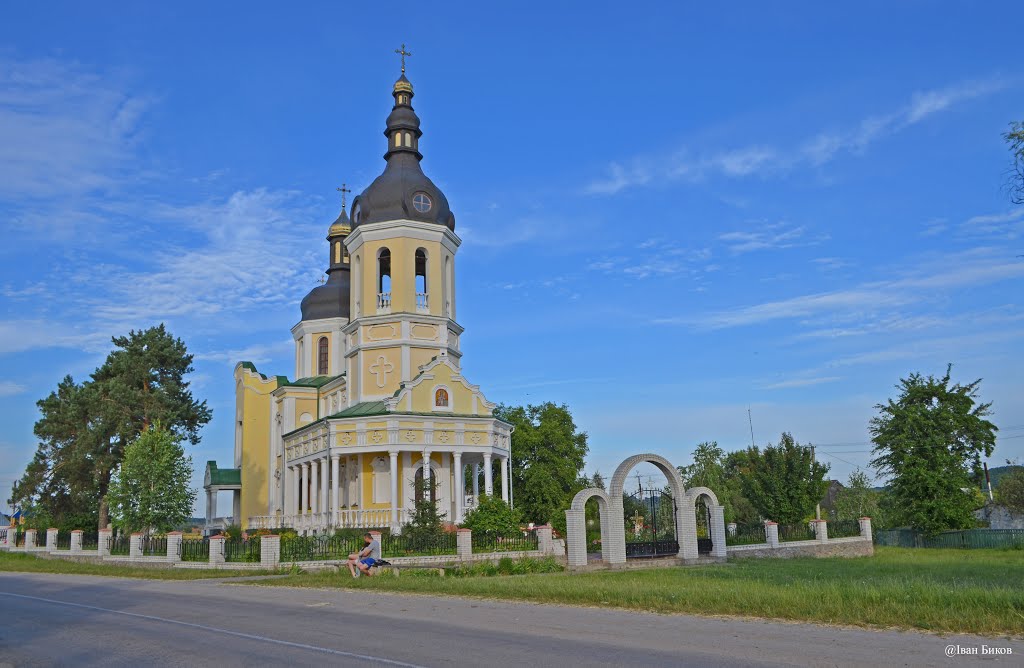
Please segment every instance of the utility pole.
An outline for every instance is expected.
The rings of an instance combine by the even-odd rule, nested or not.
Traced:
[[[815,447],[813,444],[809,446],[810,448],[812,460],[812,471],[816,462],[815,453]],[[816,520],[820,520],[821,516],[820,501],[816,505]]]
[[[993,496],[992,488],[989,471],[987,466],[987,462],[983,463],[988,493],[989,499],[990,501],[994,501]]]
[[[750,429],[751,439],[751,447],[755,447],[754,434],[752,426],[752,422],[751,411],[748,404],[748,421]]]

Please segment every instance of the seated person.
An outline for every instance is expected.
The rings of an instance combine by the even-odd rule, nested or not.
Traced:
[[[381,549],[380,542],[374,538],[372,534],[368,532],[363,535],[365,547],[357,553],[350,554],[348,560],[347,565],[353,578],[357,578],[362,574],[370,575],[370,570],[381,558]]]

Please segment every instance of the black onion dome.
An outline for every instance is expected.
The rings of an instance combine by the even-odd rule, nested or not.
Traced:
[[[454,230],[455,222],[446,197],[423,172],[420,163],[422,156],[418,149],[418,142],[421,135],[420,120],[411,106],[412,86],[403,73],[392,90],[396,102],[388,118],[384,133],[388,140],[388,150],[384,157],[387,162],[385,169],[352,203],[352,228],[363,224],[400,219],[406,219],[443,225]]]
[[[350,271],[335,271],[330,274],[326,283],[311,290],[301,301],[301,319],[305,321],[339,317],[348,319],[350,315]]]

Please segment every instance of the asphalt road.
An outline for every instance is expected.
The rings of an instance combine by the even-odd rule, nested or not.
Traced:
[[[0,666],[260,666],[264,665],[425,666],[657,666],[840,665],[863,666],[921,666],[974,664],[1024,665],[1024,643],[966,636],[941,638],[922,634],[841,629],[802,624],[786,624],[463,599],[255,586],[200,581],[170,582],[83,576],[0,573]],[[945,649],[949,645],[980,649],[982,645],[1012,649],[1013,656],[946,658]]]

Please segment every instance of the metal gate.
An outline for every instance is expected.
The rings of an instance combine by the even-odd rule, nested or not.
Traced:
[[[624,517],[626,532],[626,558],[648,558],[677,555],[679,551],[678,539],[676,535],[676,521],[678,509],[676,501],[667,490],[644,486],[640,483],[636,492],[624,497]]]

